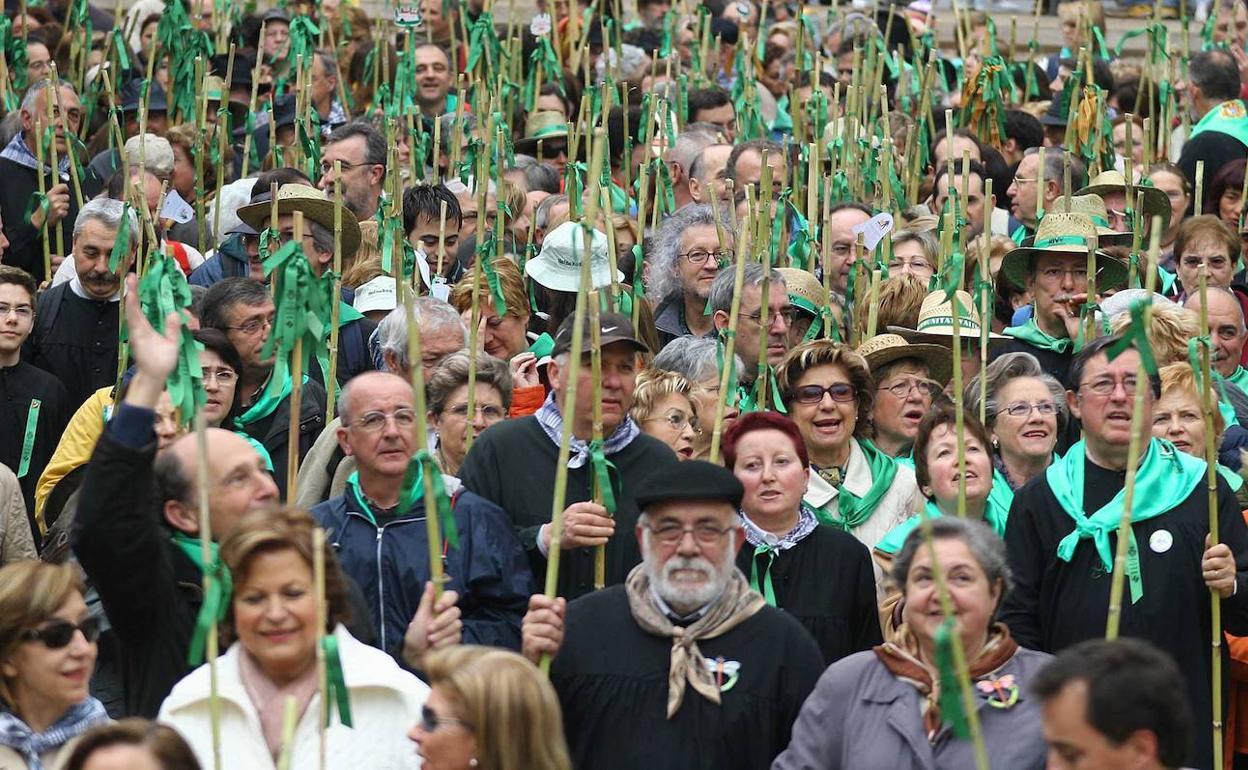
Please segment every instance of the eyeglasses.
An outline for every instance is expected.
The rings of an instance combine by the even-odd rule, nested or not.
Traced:
[[[932,270],[932,266],[927,260],[920,258],[909,260],[901,258],[892,258],[888,264],[889,270],[900,270],[908,267],[915,270]]]
[[[889,386],[881,386],[876,390],[885,390],[898,398],[906,398],[912,389],[917,389],[921,396],[931,396],[941,390],[939,383],[930,380],[920,379],[906,379]]]
[[[834,402],[849,402],[855,399],[855,388],[847,383],[835,383],[827,387],[815,385],[808,385],[799,387],[794,390],[793,397],[798,403],[806,405],[813,405],[821,402],[825,393],[831,397]]]
[[[219,385],[229,385],[237,381],[238,377],[237,373],[231,368],[205,368],[202,369],[202,378],[204,382],[214,381]]]
[[[689,251],[678,254],[691,264],[699,266],[705,264],[709,257],[714,257],[717,263],[723,261],[731,261],[735,255],[734,249],[722,249],[713,251],[709,251],[704,249],[694,249]]]
[[[506,417],[506,413],[501,407],[493,405],[483,405],[477,404],[475,408],[477,414],[492,422],[500,421]],[[462,419],[466,419],[468,414],[468,406],[465,402],[449,408],[446,411],[451,414]]]
[[[1051,266],[1038,271],[1039,276],[1047,282],[1052,283],[1057,283],[1061,281],[1068,274],[1075,283],[1086,283],[1088,278],[1088,273],[1086,267],[1066,268]]]
[[[664,422],[675,431],[683,431],[686,426],[692,427],[695,433],[701,433],[700,424],[697,417],[678,410],[674,410],[663,416],[657,416],[649,418],[644,422]]]
[[[429,733],[436,732],[442,725],[451,724],[458,724],[470,730],[472,726],[467,722],[459,719],[439,715],[425,704],[421,709],[420,725],[423,731]]]
[[[782,309],[769,311],[768,319],[763,322],[761,311],[749,314],[742,314],[742,318],[747,318],[764,327],[769,327],[773,325],[778,317],[783,318],[786,326],[791,326],[797,317],[798,311],[794,308],[790,306]]]
[[[6,317],[11,313],[21,319],[28,319],[33,318],[33,308],[28,305],[18,305],[0,304],[0,318]]]
[[[720,528],[708,523],[702,523],[694,525],[682,525],[675,522],[667,522],[657,525],[645,524],[645,526],[661,544],[671,547],[679,544],[683,539],[686,533],[692,533],[696,542],[701,545],[713,545],[719,542],[726,533],[732,531],[735,527]]]
[[[20,637],[22,641],[38,641],[42,643],[49,649],[61,649],[70,644],[76,632],[81,631],[86,641],[93,643],[98,640],[100,633],[100,620],[90,616],[79,624],[75,624],[65,620],[54,620],[39,628],[28,630],[22,633]]]
[[[350,424],[366,432],[376,432],[382,430],[388,420],[393,419],[396,426],[401,429],[409,429],[415,424],[416,414],[414,410],[406,408],[400,408],[391,413],[377,411],[367,412]]]
[[[1007,414],[1012,417],[1019,418],[1024,418],[1029,417],[1033,410],[1042,416],[1050,416],[1057,413],[1057,405],[1050,401],[1036,402],[1038,403],[1015,402],[1008,405],[999,410],[997,414]]]
[[[1121,380],[1117,380],[1110,377],[1101,378],[1088,383],[1081,383],[1080,388],[1085,389],[1099,396],[1111,396],[1120,384],[1127,396],[1134,396],[1137,385],[1136,376],[1126,376]]]
[[[265,318],[254,318],[236,326],[230,326],[224,327],[228,330],[232,330],[241,332],[247,335],[253,335],[265,328],[273,327],[275,315],[270,315]]]

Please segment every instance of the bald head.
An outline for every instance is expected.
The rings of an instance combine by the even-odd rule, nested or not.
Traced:
[[[343,386],[337,402],[337,412],[344,426],[348,425],[366,411],[370,411],[380,396],[406,396],[414,407],[414,397],[411,384],[407,379],[391,372],[369,371],[354,377]]]
[[[1210,334],[1213,345],[1213,366],[1218,373],[1225,377],[1231,377],[1240,365],[1245,342],[1248,336],[1245,330],[1245,320],[1242,306],[1237,295],[1230,290],[1218,287],[1209,287],[1206,305]],[[1184,308],[1198,317],[1202,314],[1199,294],[1187,298]]]
[[[206,428],[209,523],[213,539],[220,541],[246,512],[271,508],[277,504],[277,488],[268,469],[269,461],[260,455],[250,442],[234,432],[217,428]],[[175,441],[158,458],[156,473],[163,497],[165,519],[174,529],[190,534],[198,534],[200,493],[198,486],[200,457],[197,436],[193,432]]]

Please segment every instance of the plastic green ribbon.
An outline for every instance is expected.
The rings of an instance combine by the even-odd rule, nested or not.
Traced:
[[[115,28],[112,33],[113,48],[116,54],[118,67],[120,72],[125,72],[131,69],[130,59],[128,53],[128,48],[123,39],[119,28]]]
[[[1147,305],[1142,302],[1132,304],[1130,311],[1131,321],[1130,325],[1119,341],[1110,346],[1106,351],[1109,362],[1128,349],[1134,347],[1139,354],[1146,371],[1151,375],[1157,375],[1158,367],[1147,334],[1147,322],[1145,316]]]
[[[777,606],[777,602],[771,572],[771,567],[776,557],[776,549],[766,544],[760,544],[755,547],[751,563],[750,588],[762,594],[767,604],[773,607]],[[759,556],[767,556],[767,564],[763,571],[761,583],[758,568]]]
[[[547,82],[555,83],[561,94],[565,92],[562,70],[551,42],[548,36],[538,36],[535,41],[535,47],[530,57],[530,65],[523,90],[523,103],[526,110],[535,110],[537,96],[537,76],[539,67]]]
[[[1057,338],[1050,335],[1040,329],[1033,316],[1022,326],[1005,328],[1003,334],[1025,342],[1039,349],[1051,351],[1060,354],[1070,353],[1075,342],[1068,338]]]
[[[116,273],[124,259],[128,258],[130,253],[132,208],[129,202],[123,204],[123,211],[111,253],[108,265],[110,272]],[[152,328],[163,329],[163,319],[158,323],[154,323]],[[186,305],[179,306],[184,307],[189,305],[189,300]]]
[[[172,313],[180,317],[181,325],[178,334],[177,364],[166,381],[166,390],[183,423],[189,423],[207,398],[203,387],[200,354],[201,345],[196,341],[188,323],[189,318],[188,309],[192,301],[189,285],[178,263],[162,249],[154,249],[149,256],[148,266],[138,285],[139,300],[145,316],[154,329],[163,329],[166,317]],[[119,244],[121,230],[128,231],[129,215],[124,215],[119,230]]]
[[[426,511],[426,515],[436,515],[439,523],[443,538],[453,548],[459,548],[459,535],[449,496],[447,495],[440,470],[427,449],[422,449],[411,458],[403,479],[400,491],[400,500],[401,510],[410,511],[423,496],[423,484],[429,484],[432,489],[435,500],[436,510],[432,512]]]
[[[480,246],[478,257],[490,291],[495,311],[499,316],[505,315],[508,309],[498,273],[493,263],[493,258],[490,253],[496,243],[495,236],[492,229],[482,248]],[[487,249],[481,254],[481,248]]]
[[[484,58],[488,66],[498,67],[503,55],[502,47],[494,27],[492,16],[488,11],[483,11],[471,27],[469,34],[469,53],[466,65],[466,72],[473,73],[478,63]]]
[[[228,569],[220,559],[218,543],[209,542],[209,564],[204,564],[203,547],[200,539],[176,530],[172,536],[172,543],[196,565],[207,579],[202,602],[196,617],[195,626],[188,651],[187,664],[194,667],[204,662],[204,650],[214,622],[219,623],[225,619],[232,590],[232,577]]]
[[[33,215],[37,209],[43,213],[44,224],[42,229],[46,229],[47,225],[48,216],[50,212],[50,201],[44,193],[33,192],[28,203],[23,219],[26,224],[31,225]]]
[[[276,316],[272,331],[261,352],[264,357],[275,356],[274,369],[266,389],[266,394],[276,395],[291,378],[290,358],[296,347],[297,341],[302,340],[302,370],[307,373],[310,357],[315,353],[324,372],[329,370],[325,346],[329,331],[328,321],[332,288],[328,282],[316,280],[299,241],[291,240],[262,262],[266,275],[272,276],[275,289]]]
[[[949,725],[954,735],[963,740],[969,739],[971,735],[969,722],[962,696],[962,688],[971,686],[969,682],[963,682],[957,674],[953,649],[955,635],[953,617],[946,617],[938,627],[934,635],[935,660],[939,682],[939,696],[938,700],[942,722]]]
[[[340,723],[346,727],[353,727],[353,723],[349,692],[345,682],[344,671],[339,650],[338,638],[332,634],[325,634],[320,640],[326,667],[326,698],[328,705],[326,712],[326,726],[330,726],[333,712],[336,708]]]
[[[599,492],[602,496],[603,506],[613,516],[617,507],[610,471],[617,467],[605,456],[604,442],[600,439],[593,439],[588,446],[590,463]]]

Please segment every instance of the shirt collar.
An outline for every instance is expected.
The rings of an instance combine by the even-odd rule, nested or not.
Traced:
[[[702,618],[709,610],[713,602],[709,603],[689,614],[682,616],[675,612],[670,606],[659,594],[651,583],[649,590],[652,599],[661,613],[676,625],[687,626]]]

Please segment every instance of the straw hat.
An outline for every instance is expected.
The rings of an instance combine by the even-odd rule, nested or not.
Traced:
[[[525,120],[525,136],[515,143],[515,151],[531,155],[540,141],[559,138],[566,139],[568,135],[568,125],[565,117],[562,113],[553,111],[537,111],[530,114]]]
[[[1032,246],[1016,248],[1005,255],[1000,266],[999,274],[1020,288],[1026,286],[1026,275],[1033,258],[1039,254],[1050,253],[1087,255],[1087,240],[1092,237],[1099,245],[1099,231],[1089,215],[1073,213],[1047,213],[1040,222]],[[1099,251],[1096,254],[1097,271],[1097,286],[1100,290],[1125,285],[1128,275],[1128,268],[1123,263]]]
[[[1134,235],[1129,232],[1112,230],[1110,227],[1108,211],[1102,196],[1095,194],[1072,195],[1069,199],[1069,209],[1071,213],[1086,214],[1096,226],[1100,246],[1130,245]],[[1049,208],[1050,212],[1066,212],[1067,198],[1062,196],[1057,198]]]
[[[891,362],[904,359],[917,359],[927,367],[930,378],[945,386],[951,376],[951,358],[948,349],[939,345],[922,343],[912,344],[899,334],[887,333],[876,335],[858,347],[857,352],[865,358],[873,378],[877,377],[880,369]]]
[[[822,310],[828,303],[827,293],[816,277],[810,272],[796,268],[777,268],[777,272],[783,277],[790,302],[801,310],[817,318],[821,316]]]
[[[1123,173],[1115,169],[1111,169],[1102,172],[1091,179],[1089,185],[1076,192],[1075,195],[1095,194],[1103,198],[1108,194],[1125,192],[1129,196],[1128,205],[1134,206],[1137,195],[1143,194],[1143,212],[1146,218],[1146,225],[1155,216],[1160,216],[1162,220],[1161,228],[1163,232],[1168,226],[1171,214],[1169,198],[1165,192],[1150,185],[1128,185]]]
[[[279,215],[300,212],[308,219],[333,232],[335,226],[334,215],[334,202],[320,189],[306,185],[292,183],[281,186],[277,191],[277,208]],[[341,219],[342,229],[341,241],[343,259],[350,259],[359,248],[362,236],[356,217],[344,208]],[[272,203],[267,200],[263,202],[254,202],[240,208],[237,213],[240,220],[258,231],[265,227],[271,215]]]
[[[927,294],[922,302],[915,330],[903,327],[889,326],[888,331],[900,336],[909,342],[927,342],[942,346],[942,350],[947,357],[953,331],[953,309],[943,290]],[[969,293],[959,290],[956,294],[959,304],[959,337],[981,339],[981,321],[978,310]],[[989,332],[990,342],[1008,339],[1002,335]]]
[[[581,285],[582,257],[585,251],[584,229],[580,223],[565,222],[546,235],[538,255],[525,263],[525,273],[537,283],[551,290],[576,293]],[[593,229],[590,244],[590,265],[593,288],[605,287],[612,283],[608,254],[608,242],[605,234]],[[615,280],[621,283],[624,279],[624,274],[617,270]]]

